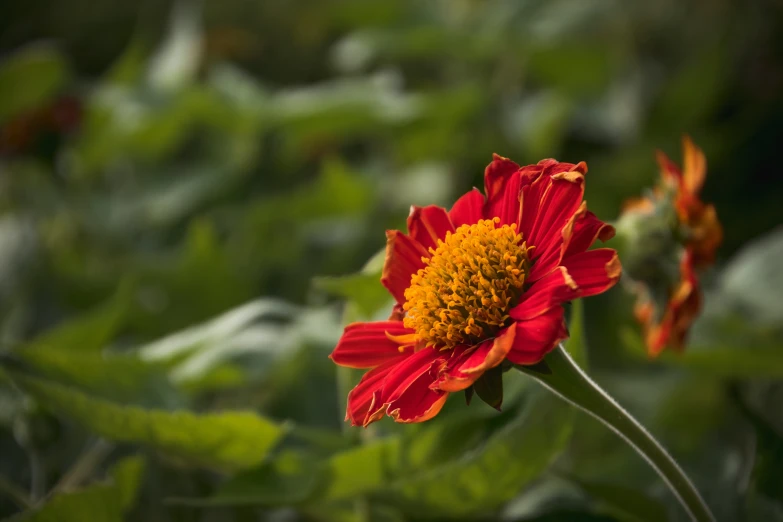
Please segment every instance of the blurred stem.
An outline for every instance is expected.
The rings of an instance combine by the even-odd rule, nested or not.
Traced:
[[[516,366],[520,371],[533,377],[553,392],[601,421],[628,442],[658,473],[668,485],[693,520],[697,522],[715,522],[714,517],[695,487],[676,462],[647,430],[582,371],[561,345],[547,355],[543,362],[532,366]]]
[[[43,498],[46,489],[44,467],[43,462],[37,450],[33,448],[29,448],[28,453],[31,480],[30,495],[31,502],[35,504]]]
[[[114,445],[102,439],[98,439],[88,450],[84,452],[55,486],[52,490],[51,495],[69,491],[75,489],[91,476],[95,470],[111,452],[114,448]]]

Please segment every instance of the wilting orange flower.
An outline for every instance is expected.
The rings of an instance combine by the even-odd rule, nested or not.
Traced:
[[[683,136],[684,159],[682,172],[663,152],[656,153],[664,182],[676,189],[674,203],[679,219],[685,230],[685,244],[692,253],[693,267],[700,268],[714,263],[715,252],[722,240],[722,230],[714,206],[703,203],[699,197],[706,175],[706,161],[702,150],[695,145],[689,137]]]
[[[637,318],[643,326],[645,341],[648,347],[650,355],[657,356],[668,344],[679,351],[683,349],[689,328],[701,310],[701,294],[693,265],[693,254],[687,250],[681,261],[680,268],[680,280],[666,302],[662,315],[658,318],[655,303],[646,289],[642,288],[634,310]]]
[[[485,372],[505,362],[527,366],[539,362],[567,335],[562,304],[572,299],[602,293],[614,285],[622,274],[618,256],[613,249],[587,250],[596,239],[606,240],[614,235],[614,229],[589,212],[583,199],[586,164],[560,163],[552,159],[521,168],[512,161],[496,155],[485,171],[486,198],[477,188],[459,198],[449,212],[437,206],[413,207],[408,220],[408,233],[388,230],[386,259],[381,280],[397,302],[389,321],[349,324],[330,357],[339,365],[369,370],[349,395],[346,420],[363,427],[389,414],[396,422],[422,422],[438,414],[449,393],[469,389]]]
[[[684,165],[682,170],[660,151],[657,156],[661,171],[661,183],[648,197],[631,200],[625,205],[623,218],[637,224],[629,228],[631,234],[639,235],[633,242],[635,252],[629,252],[629,275],[637,280],[633,286],[638,296],[635,313],[644,330],[645,339],[650,355],[657,356],[667,345],[682,351],[690,326],[701,310],[701,293],[695,271],[714,262],[715,252],[722,239],[722,231],[714,206],[705,204],[699,197],[706,173],[706,161],[702,152],[686,135],[683,139]],[[625,227],[619,225],[620,231],[625,232]],[[679,262],[679,271],[673,270]]]

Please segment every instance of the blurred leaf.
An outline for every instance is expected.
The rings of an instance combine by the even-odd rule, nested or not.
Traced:
[[[128,457],[118,462],[109,472],[110,479],[103,483],[94,484],[77,491],[59,494],[53,497],[40,507],[22,513],[7,520],[15,522],[122,522],[125,518],[124,513],[133,505],[144,468],[144,461],[139,457]]]
[[[97,352],[103,349],[114,337],[119,329],[123,326],[123,322],[129,310],[133,286],[129,281],[124,281],[119,287],[115,293],[109,300],[90,311],[74,318],[70,319],[38,336],[24,347],[24,353],[32,354],[38,350],[47,350],[54,349],[64,353],[83,352]]]
[[[44,376],[68,385],[72,385],[95,396],[125,403],[130,403],[148,406],[169,407],[177,404],[175,391],[169,383],[165,367],[161,364],[142,361],[134,354],[123,354],[76,351],[72,352],[54,347],[19,350],[18,355]]]
[[[780,260],[783,256],[783,228],[779,227],[761,238],[755,240],[743,248],[724,268],[720,277],[720,295],[716,298],[739,307],[753,321],[767,322],[780,325],[783,318],[783,303],[780,298],[783,293],[783,273],[780,269]]]
[[[114,441],[149,445],[167,455],[180,459],[186,463],[222,469],[235,469],[251,467],[262,461],[272,447],[283,434],[283,428],[262,417],[250,412],[230,412],[211,414],[196,414],[184,411],[172,412],[121,406],[108,401],[91,397],[74,389],[43,379],[14,372],[13,377],[15,381],[45,407],[71,418],[97,434]]]
[[[557,46],[546,47],[535,50],[530,56],[528,66],[531,75],[535,77],[539,82],[573,96],[592,95],[599,93],[608,85],[617,66],[617,58],[606,47],[596,44],[589,44],[584,41],[570,43],[563,43]]]
[[[148,75],[148,83],[155,88],[162,89],[175,89],[184,85],[191,80],[197,71],[201,56],[201,20],[200,3],[180,0],[174,3],[168,36],[151,60]]]
[[[575,411],[567,404],[548,392],[535,390],[514,419],[492,435],[482,446],[445,465],[398,479],[393,487],[385,495],[399,501],[400,505],[420,516],[431,515],[454,517],[486,512],[509,500],[544,471],[564,447],[570,435]]]
[[[8,57],[0,63],[0,122],[18,114],[41,106],[58,94],[68,80],[69,72],[65,59],[55,47],[38,45],[25,48]]]
[[[655,363],[682,367],[705,374],[722,377],[741,378],[760,378],[765,377],[778,378],[783,376],[783,354],[777,345],[759,345],[749,340],[744,343],[732,346],[724,346],[720,344],[700,346],[696,345],[688,346],[687,350],[681,353],[666,351],[655,358]],[[644,343],[638,331],[632,328],[620,328],[620,336],[628,354],[638,359],[649,361]]]
[[[590,482],[570,477],[566,478],[576,485],[598,502],[601,510],[616,517],[620,520],[628,522],[663,522],[668,520],[667,510],[665,506],[642,492],[629,487],[606,483]]]
[[[354,498],[368,492],[375,491],[388,484],[400,466],[400,438],[391,437],[337,453],[326,460],[313,462],[312,456],[290,452],[283,453],[275,459],[255,469],[239,473],[221,486],[213,497],[200,501],[196,499],[173,499],[179,502],[196,505],[241,505],[245,504],[271,506],[286,504],[307,504],[328,502]]]
[[[146,465],[144,457],[138,456],[133,456],[124,458],[113,465],[109,473],[118,489],[120,503],[122,510],[128,510],[135,504],[139,488],[142,481]]]
[[[313,282],[315,287],[348,300],[357,307],[361,315],[367,317],[372,317],[380,310],[389,304],[390,298],[388,291],[380,282],[380,276],[376,273],[359,273],[351,275],[338,277],[316,277]]]
[[[756,441],[756,452],[752,476],[752,488],[760,494],[783,505],[783,484],[780,480],[780,471],[783,466],[783,435],[764,416],[763,412],[758,412],[758,406],[747,400],[738,384],[732,384],[729,389],[731,398],[747,420],[755,427]]]
[[[337,454],[329,460],[328,465],[329,481],[325,490],[319,497],[325,500],[332,500],[354,497],[363,493],[379,489],[389,483],[398,467],[400,460],[400,453],[401,449],[400,440],[396,438],[388,438],[383,440],[361,446],[348,451]]]

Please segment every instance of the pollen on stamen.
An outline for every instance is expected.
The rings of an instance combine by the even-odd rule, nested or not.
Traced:
[[[443,240],[439,240],[436,247],[430,249],[431,258],[423,260],[426,266],[412,276],[410,287],[405,292],[406,302],[403,307],[405,311],[404,326],[415,330],[420,342],[443,349],[449,349],[461,344],[473,344],[496,335],[509,321],[508,311],[518,302],[524,288],[525,277],[529,269],[529,249],[516,229],[516,224],[498,226],[499,218],[462,226],[452,232],[448,232]]]

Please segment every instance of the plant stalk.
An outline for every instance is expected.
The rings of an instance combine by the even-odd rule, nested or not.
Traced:
[[[522,372],[533,377],[553,392],[601,421],[631,445],[660,475],[686,510],[694,522],[715,522],[715,518],[695,487],[677,463],[648,431],[591,379],[574,361],[561,345],[547,355],[543,362],[532,366],[515,366]]]

